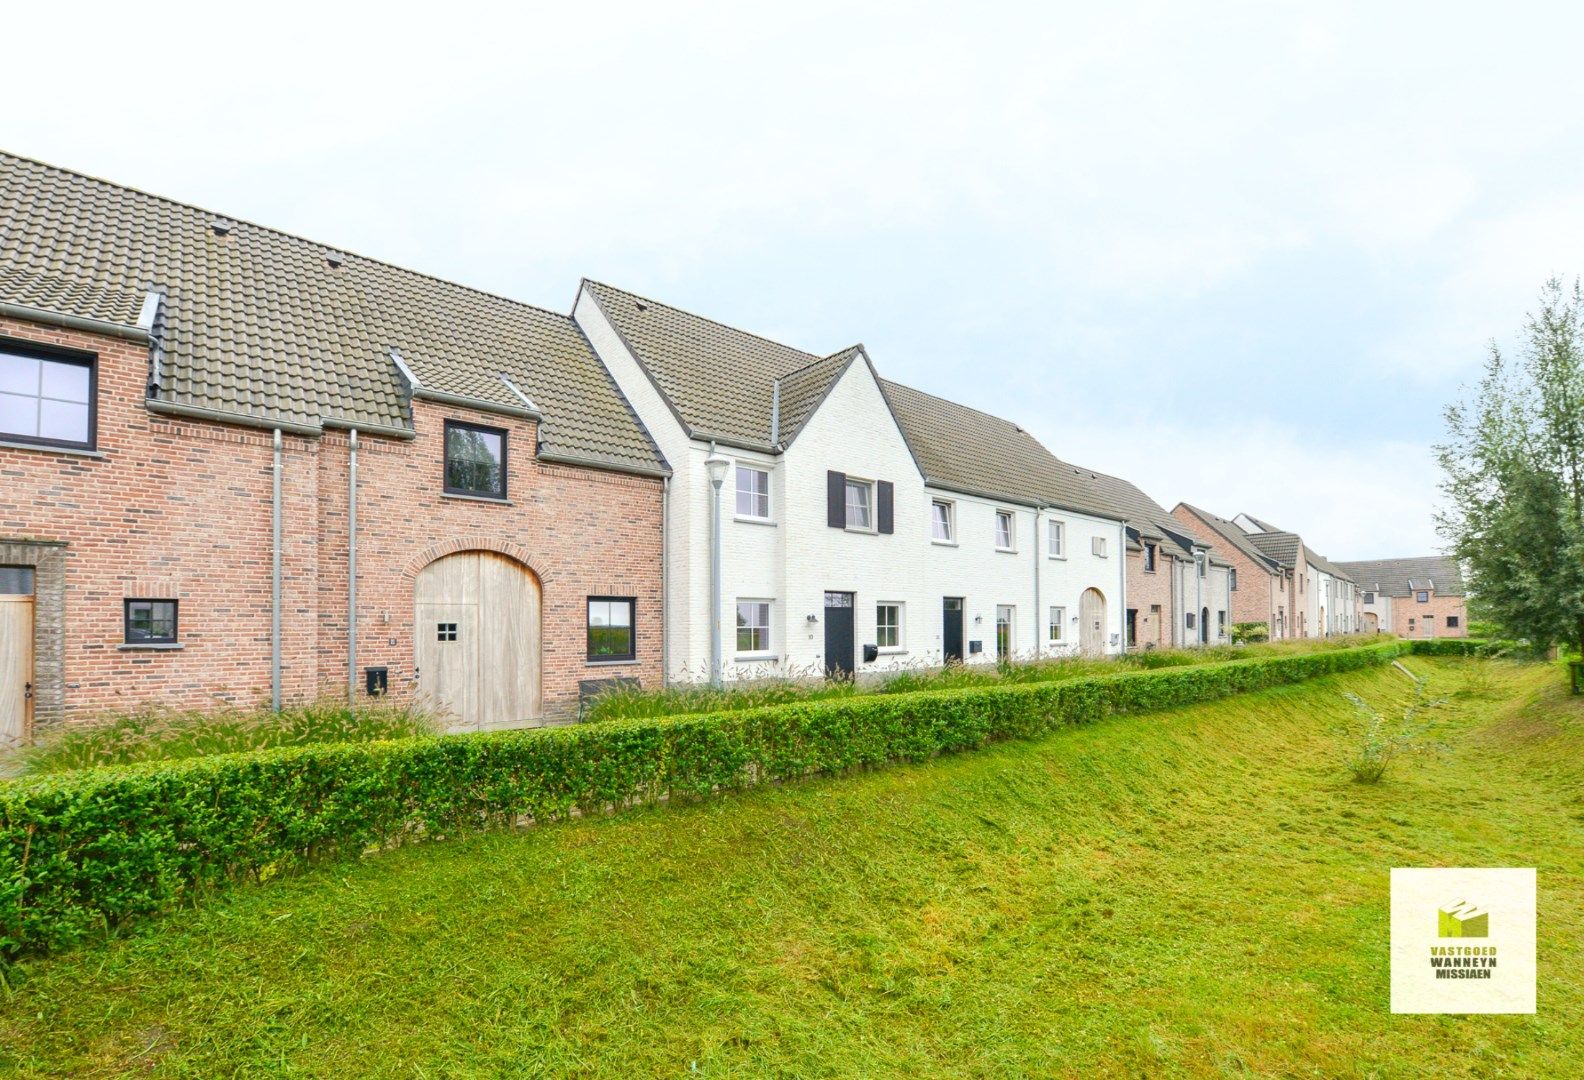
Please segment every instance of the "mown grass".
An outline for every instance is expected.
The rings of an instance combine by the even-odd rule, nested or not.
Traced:
[[[1049,682],[1133,669],[1155,669],[1348,648],[1383,640],[1372,634],[1242,645],[1219,645],[1180,649],[1141,650],[1110,658],[1063,657],[1038,659],[1026,658],[998,664],[950,664],[944,667],[914,666],[860,681],[820,679],[817,672],[768,673],[713,689],[703,679],[664,688],[614,688],[599,695],[588,705],[584,718],[589,721],[646,718],[695,713],[728,711],[865,694],[882,694]]]
[[[373,741],[437,733],[435,720],[416,707],[371,703],[352,710],[344,701],[325,700],[292,706],[275,713],[263,706],[249,709],[183,710],[152,704],[133,711],[64,725],[43,733],[35,744],[0,755],[0,776],[56,773],[92,767],[329,742]]]
[[[0,1070],[16,1075],[581,1076],[1573,1076],[1584,1053],[1584,714],[1548,666],[1408,658],[1448,699],[1438,732],[1448,751],[1411,762],[1376,787],[1351,782],[1332,728],[1350,715],[1345,689],[1387,709],[1408,699],[1410,682],[1392,669],[1334,678],[1167,714],[1127,718],[930,763],[523,831],[407,848],[217,899],[102,946],[16,968],[0,1016]],[[1537,1016],[1393,1017],[1388,1009],[1388,870],[1406,864],[1540,867],[1540,1002]]]

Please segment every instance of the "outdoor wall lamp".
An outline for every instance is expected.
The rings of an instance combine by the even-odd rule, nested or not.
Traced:
[[[818,616],[815,614],[810,614],[806,616],[806,621],[811,624],[818,622]]]

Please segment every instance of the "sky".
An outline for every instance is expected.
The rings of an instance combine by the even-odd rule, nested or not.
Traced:
[[[263,15],[213,4],[136,13],[122,6],[30,5],[7,14],[6,78],[0,147],[566,313],[585,275],[823,354],[862,341],[884,376],[1014,419],[1066,460],[1129,478],[1169,509],[1179,501],[1273,521],[1335,560],[1439,551],[1433,524],[1442,407],[1474,379],[1492,341],[1511,344],[1545,279],[1584,272],[1584,86],[1576,74],[1584,11],[1579,5],[1159,3],[677,5],[382,5],[378,10],[276,2]]]

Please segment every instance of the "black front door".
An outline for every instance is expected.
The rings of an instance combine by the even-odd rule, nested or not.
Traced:
[[[849,592],[825,592],[825,673],[828,678],[850,678],[854,671],[854,625],[853,594]]]
[[[945,662],[962,661],[964,657],[964,614],[963,599],[959,597],[945,597],[943,601],[943,654]]]
[[[1137,645],[1137,609],[1126,609],[1126,638],[1129,648]]]

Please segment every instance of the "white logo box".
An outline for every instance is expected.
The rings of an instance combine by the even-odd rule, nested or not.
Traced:
[[[1414,1014],[1534,1013],[1536,1009],[1536,870],[1532,868],[1392,868],[1391,873],[1391,1012]]]

